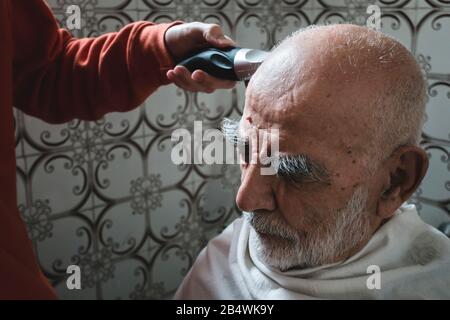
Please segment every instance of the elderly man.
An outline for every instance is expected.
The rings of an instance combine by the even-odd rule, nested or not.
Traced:
[[[426,97],[426,85],[415,59],[400,43],[382,34],[366,28],[349,25],[311,27],[296,33],[282,42],[262,65],[252,79],[247,90],[244,114],[236,129],[237,141],[246,141],[250,130],[279,129],[279,157],[275,175],[261,175],[261,162],[241,164],[242,181],[237,197],[237,204],[244,213],[202,251],[175,296],[179,299],[389,299],[450,298],[450,241],[443,234],[421,221],[414,206],[406,204],[426,173],[428,162],[426,154],[418,145],[423,120]],[[229,126],[225,134],[232,134],[233,128]]]

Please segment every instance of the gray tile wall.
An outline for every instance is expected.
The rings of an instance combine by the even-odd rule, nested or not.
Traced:
[[[223,117],[238,117],[242,110],[244,88],[240,86],[232,91],[219,91],[212,95],[187,93],[171,85],[162,88],[145,102],[142,107],[126,114],[111,114],[101,121],[95,122],[74,121],[64,125],[49,125],[19,112],[15,112],[17,127],[17,169],[19,204],[41,266],[63,299],[151,299],[170,298],[202,247],[239,214],[234,202],[234,195],[239,184],[239,169],[234,166],[197,166],[177,167],[170,162],[170,132],[177,127],[191,128],[194,120],[200,120],[215,128]],[[201,0],[50,0],[50,4],[59,20],[64,22],[65,8],[72,4],[80,5],[82,13],[82,30],[74,32],[76,37],[93,36],[117,30],[128,23],[139,20],[162,22],[180,19],[187,21],[199,20],[221,24],[226,32],[243,47],[268,48],[294,30],[312,24],[351,22],[364,24],[367,17],[366,7],[373,2],[381,7],[383,31],[396,37],[415,53],[429,82],[429,101],[423,143],[430,155],[431,167],[415,199],[424,220],[436,226],[450,220],[450,4],[446,1],[431,0],[425,1],[394,0],[386,1],[328,0]],[[79,263],[83,272],[83,290],[66,290],[66,266]]]

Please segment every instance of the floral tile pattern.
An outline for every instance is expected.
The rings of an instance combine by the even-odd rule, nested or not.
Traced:
[[[230,91],[219,91],[212,95],[187,93],[173,86],[163,87],[136,110],[123,114],[111,114],[96,122],[73,121],[63,125],[49,125],[15,110],[18,192],[19,207],[43,270],[63,299],[170,299],[201,248],[240,213],[233,202],[239,183],[239,168],[234,166],[175,166],[170,162],[171,131],[182,126],[191,130],[194,121],[199,120],[211,127],[217,127],[223,117],[239,117],[243,106],[244,89],[241,85]],[[66,7],[73,4],[81,6],[83,28],[72,33],[77,37],[90,37],[117,30],[131,22],[141,20],[164,22],[177,19],[219,23],[241,46],[268,49],[294,30],[313,24],[350,22],[363,25],[367,18],[366,7],[371,4],[380,5],[382,14],[382,31],[396,37],[415,54],[429,82],[429,102],[422,142],[430,157],[430,170],[414,198],[424,220],[436,226],[450,221],[450,59],[450,4],[443,0],[392,0],[386,1],[332,0],[47,0],[63,27]],[[66,287],[66,267],[77,263],[82,269],[82,290],[69,291]]]

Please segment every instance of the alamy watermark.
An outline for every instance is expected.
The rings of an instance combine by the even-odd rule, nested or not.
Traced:
[[[80,30],[81,28],[81,10],[79,6],[77,5],[69,5],[66,10],[66,26],[68,30]]]
[[[366,24],[367,27],[373,29],[377,31],[381,31],[381,10],[379,6],[377,5],[369,5],[367,8],[366,13],[370,15],[367,19]]]
[[[369,290],[375,290],[373,289],[380,290],[381,288],[381,270],[379,266],[377,265],[369,265],[367,269],[367,274],[371,274],[367,279],[366,281],[366,285]]]
[[[222,131],[217,129],[211,129],[203,130],[203,126],[201,121],[195,121],[193,133],[183,128],[177,129],[172,132],[171,141],[175,143],[171,152],[171,160],[176,165],[199,164],[213,165],[214,164],[261,164],[261,175],[274,175],[277,171],[279,151],[279,129],[257,129],[253,127],[249,127],[246,131],[246,138],[235,136],[226,138]]]
[[[71,275],[67,278],[66,283],[66,285],[69,290],[80,290],[81,288],[81,270],[79,266],[77,265],[69,265],[66,270],[66,273]]]

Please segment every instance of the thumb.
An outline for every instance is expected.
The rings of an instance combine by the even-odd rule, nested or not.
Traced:
[[[223,48],[226,47],[232,46],[236,46],[236,43],[229,37],[224,35],[223,31],[222,30],[219,25],[214,24],[210,24],[204,33],[204,38],[207,42],[215,47]]]

